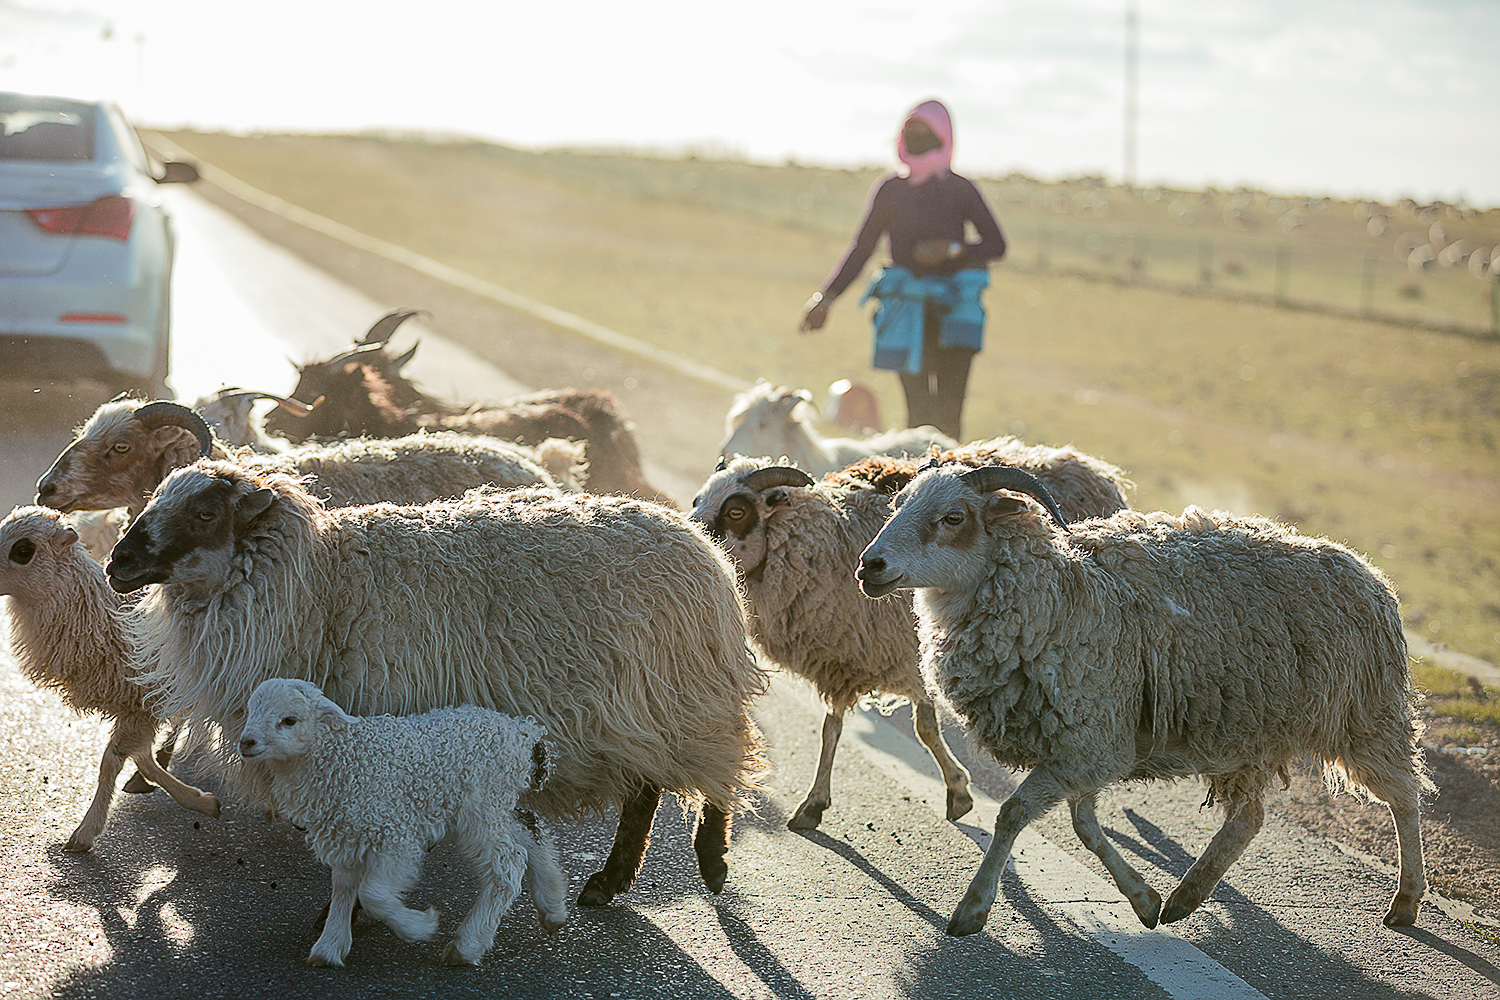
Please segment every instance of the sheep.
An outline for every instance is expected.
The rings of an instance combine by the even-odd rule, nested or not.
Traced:
[[[302,447],[282,454],[261,455],[240,452],[235,458],[248,468],[313,476],[322,497],[335,506],[381,501],[416,502],[454,495],[486,483],[509,486],[557,483],[557,478],[539,464],[539,451],[493,439],[461,435],[416,433],[396,440],[350,441]],[[203,456],[232,457],[201,416],[188,407],[169,401],[148,402],[118,397],[100,406],[37,483],[37,503],[67,512],[125,507],[128,521],[138,515],[152,491],[168,473]],[[544,445],[548,464],[579,465],[578,449],[553,441]]]
[[[233,448],[249,448],[258,454],[275,454],[287,451],[291,447],[290,442],[266,434],[262,423],[254,414],[254,404],[262,400],[274,400],[277,405],[295,414],[305,415],[309,408],[293,399],[270,393],[225,386],[212,397],[200,397],[192,407],[209,425],[216,439]]]
[[[825,438],[816,431],[810,392],[773,387],[762,379],[736,396],[726,417],[726,434],[719,448],[719,458],[727,460],[737,456],[783,458],[816,478],[837,470],[865,456],[876,454],[924,454],[933,443],[952,449],[958,443],[932,426],[894,430],[866,438]]]
[[[300,416],[283,409],[267,414],[266,429],[295,442],[350,436],[397,437],[421,429],[483,434],[532,446],[547,438],[563,438],[583,443],[589,471],[587,487],[592,493],[632,495],[675,506],[675,500],[646,481],[632,423],[622,414],[614,394],[602,389],[549,389],[497,402],[458,404],[430,396],[400,372],[416,348],[394,359],[384,349],[396,325],[415,310],[397,310],[382,318],[360,342],[335,357],[298,366],[298,380],[291,397],[306,404],[309,412]]]
[[[1043,487],[1020,470],[992,467],[960,473],[945,468],[924,471],[896,497],[895,513],[862,555],[857,578],[868,597],[914,588],[925,675],[981,744],[1004,765],[1031,769],[997,816],[994,839],[947,928],[950,935],[980,931],[994,902],[999,874],[1021,829],[1066,797],[1079,839],[1103,861],[1145,927],[1182,920],[1202,903],[1259,829],[1266,787],[1301,757],[1322,761],[1325,779],[1387,803],[1394,818],[1400,861],[1397,891],[1382,921],[1389,927],[1414,923],[1425,887],[1419,822],[1420,794],[1433,786],[1422,765],[1416,702],[1396,595],[1380,571],[1346,547],[1261,518],[1187,508],[1181,516],[1127,511],[1068,527]],[[1116,781],[1174,778],[1200,774],[1208,785],[1206,805],[1221,804],[1226,822],[1165,903],[1104,837],[1093,811],[1098,790]]]
[[[444,965],[477,964],[493,943],[498,924],[519,894],[524,876],[544,931],[553,932],[566,921],[566,885],[552,840],[518,804],[521,793],[541,789],[551,772],[552,756],[539,723],[472,706],[443,708],[416,716],[356,718],[348,715],[309,681],[274,677],[261,683],[250,696],[237,746],[240,758],[269,770],[271,797],[280,815],[302,828],[318,860],[332,869],[332,894],[323,930],[307,958],[309,966],[342,966],[352,944],[350,926],[356,900],[406,941],[428,941],[437,930],[437,910],[413,911],[402,900],[419,874],[424,852],[443,839],[455,842],[482,882],[479,897],[441,955]]]
[[[824,483],[848,487],[870,485],[894,496],[915,477],[919,470],[929,464],[969,468],[1000,464],[1018,467],[1039,479],[1069,521],[1109,515],[1129,507],[1125,497],[1134,485],[1119,467],[1069,446],[1029,445],[1015,437],[1008,436],[973,442],[945,451],[933,447],[926,458],[871,456],[824,477]]]
[[[134,761],[140,772],[167,791],[179,805],[215,819],[221,807],[216,797],[170,776],[151,754],[160,720],[144,705],[144,690],[133,682],[130,646],[117,615],[123,602],[108,586],[103,569],[82,550],[76,532],[57,511],[27,505],[13,510],[0,524],[0,595],[9,596],[10,644],[22,673],[37,687],[54,691],[78,714],[98,714],[114,722],[111,736],[101,759],[95,796],[63,850],[87,853],[104,830],[119,773],[126,758]],[[170,760],[170,739],[161,754]]]
[[[955,821],[973,808],[967,774],[942,741],[933,702],[923,686],[910,598],[877,602],[863,600],[853,577],[860,555],[890,514],[889,498],[917,472],[918,459],[878,456],[826,476],[820,485],[799,469],[774,465],[769,459],[739,459],[714,473],[694,500],[692,519],[726,547],[740,569],[750,610],[752,637],[766,658],[813,683],[826,705],[820,758],[812,787],[787,824],[793,830],[815,829],[831,800],[831,772],[844,717],[858,700],[879,691],[886,711],[894,707],[892,696],[912,701],[916,734],[933,755],[947,786],[946,817]],[[1002,454],[1021,464],[1055,490],[1071,517],[1103,516],[1125,507],[1121,484],[1129,484],[1116,467],[1073,450],[1024,445],[1014,439],[997,439],[934,455],[929,461],[972,462]]]
[[[607,864],[586,882],[580,903],[601,906],[630,887],[640,866],[660,796],[670,790],[701,815],[694,839],[700,874],[712,892],[723,888],[730,817],[760,785],[765,751],[747,704],[766,689],[766,674],[747,645],[743,606],[732,567],[718,547],[674,510],[630,498],[564,493],[543,487],[473,491],[457,500],[407,507],[384,504],[328,510],[287,475],[253,473],[229,463],[202,460],[169,476],[114,550],[108,569],[111,585],[123,593],[154,583],[130,625],[145,684],[158,711],[238,733],[249,692],[270,675],[310,679],[353,714],[409,714],[464,702],[542,721],[559,749],[557,777],[529,799],[548,816],[577,817],[619,807],[620,824]],[[253,799],[265,794],[252,780],[242,790]]]
[[[968,774],[943,741],[931,696],[925,691],[918,667],[917,643],[909,598],[875,602],[862,599],[852,577],[858,556],[889,515],[889,495],[869,488],[847,490],[819,487],[801,470],[773,465],[769,459],[739,459],[713,474],[695,500],[691,519],[723,545],[739,567],[744,586],[753,641],[765,658],[814,684],[825,706],[820,757],[812,786],[786,825],[796,831],[815,830],[831,801],[831,773],[845,715],[861,700],[878,692],[881,710],[889,712],[903,699],[911,701],[916,734],[935,759],[947,787],[946,815],[954,821],[973,809]]]

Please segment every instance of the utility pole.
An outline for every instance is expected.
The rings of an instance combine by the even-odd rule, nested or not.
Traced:
[[[1138,43],[1139,21],[1137,7],[1138,0],[1126,0],[1125,23],[1125,88],[1124,111],[1124,183],[1129,188],[1135,188],[1137,179],[1137,154],[1136,141],[1138,106]]]

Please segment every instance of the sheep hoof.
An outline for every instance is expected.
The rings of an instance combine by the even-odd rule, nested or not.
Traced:
[[[1389,927],[1410,926],[1416,923],[1420,902],[1420,897],[1413,899],[1405,899],[1399,894],[1393,899],[1388,911],[1382,919],[1383,925]]]
[[[1130,899],[1131,904],[1142,924],[1149,929],[1155,928],[1161,920],[1162,900],[1158,892],[1153,889],[1149,889],[1149,895],[1140,905],[1134,897]]]
[[[579,906],[598,907],[608,905],[616,894],[606,887],[606,880],[604,872],[598,872],[589,877],[579,897]]]
[[[805,800],[798,808],[787,823],[788,829],[795,831],[811,831],[818,828],[823,813],[828,804],[816,804]]]
[[[946,818],[950,821],[956,821],[971,811],[973,807],[973,798],[966,789],[962,791],[961,795],[950,788],[947,793],[946,810]]]
[[[75,833],[64,846],[63,851],[73,853],[85,853],[91,850],[92,844],[92,840],[83,840]]]
[[[1196,907],[1187,907],[1180,903],[1170,903],[1162,913],[1160,919],[1161,924],[1168,924],[1182,920],[1193,913]]]
[[[156,786],[143,776],[140,772],[136,772],[122,787],[123,792],[137,794],[151,793],[156,790]]]
[[[445,948],[441,957],[442,964],[446,966],[477,965],[477,961],[464,958],[458,948],[456,942],[450,942]]]
[[[216,819],[220,818],[221,808],[219,800],[211,794],[204,793],[195,806],[195,810],[211,818]]]
[[[721,892],[727,877],[727,864],[721,860],[714,862],[700,862],[700,875],[710,892],[717,895]]]
[[[946,933],[950,936],[967,936],[977,933],[982,930],[987,921],[989,911],[985,910],[976,914],[962,915],[956,912],[948,924]]]
[[[329,967],[334,967],[341,968],[343,964],[340,960],[315,951],[306,958],[306,965],[320,968]]]

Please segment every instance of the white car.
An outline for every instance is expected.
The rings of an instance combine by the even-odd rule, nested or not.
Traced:
[[[157,189],[159,183],[195,181],[199,174],[191,163],[169,162],[156,172],[133,127],[114,103],[0,92],[0,379],[37,384],[91,379],[115,390],[132,390],[149,398],[172,398],[168,386],[170,342],[170,294],[174,247],[173,226]]]

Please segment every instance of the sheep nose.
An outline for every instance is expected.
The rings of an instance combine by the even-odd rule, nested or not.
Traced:
[[[242,755],[253,750],[257,746],[257,741],[250,737],[242,737],[239,742],[239,750]]]
[[[867,572],[879,573],[884,571],[886,567],[886,560],[878,556],[866,556],[861,559],[862,568]]]
[[[57,492],[57,488],[54,483],[44,480],[38,483],[36,498],[39,505],[47,506],[49,499],[53,497]]]

